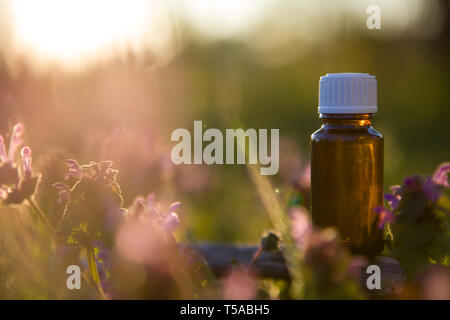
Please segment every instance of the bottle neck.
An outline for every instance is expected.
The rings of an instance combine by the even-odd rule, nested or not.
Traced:
[[[364,114],[322,114],[322,112],[319,117],[323,119],[324,124],[329,125],[336,125],[343,126],[341,125],[355,126],[362,127],[371,125],[374,114],[370,113]]]

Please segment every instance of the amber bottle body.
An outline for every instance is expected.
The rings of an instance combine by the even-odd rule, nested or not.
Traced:
[[[313,223],[320,227],[327,227],[332,226],[337,228],[344,243],[346,243],[353,253],[374,256],[380,253],[383,248],[382,232],[377,226],[378,217],[373,208],[383,204],[383,137],[378,131],[374,129],[371,122],[372,114],[321,114],[324,124],[311,136],[311,175],[312,213]]]

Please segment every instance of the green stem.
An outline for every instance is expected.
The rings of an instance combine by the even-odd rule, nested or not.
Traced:
[[[97,290],[99,294],[102,299],[107,299],[107,298],[101,286],[99,277],[95,261],[95,256],[94,249],[91,245],[87,248],[88,264],[91,277],[83,272],[83,277],[90,286]],[[26,199],[31,208],[33,209],[43,222],[47,228],[53,239],[56,244],[59,245],[63,242],[55,230],[44,212],[35,201],[32,197]]]
[[[98,272],[97,266],[95,258],[95,253],[94,248],[90,243],[86,248],[88,267],[89,272],[92,280],[97,288],[102,298],[103,299],[107,299],[107,298],[103,290]]]
[[[286,209],[280,201],[269,180],[266,176],[260,174],[258,166],[252,165],[247,166],[251,179],[256,187],[257,191],[273,225],[282,235],[285,246],[283,252],[288,270],[292,280],[291,284],[291,294],[294,299],[303,299],[305,292],[305,278],[303,265],[301,257],[290,231],[290,221],[286,213]]]
[[[60,244],[60,239],[58,235],[52,225],[43,211],[34,200],[30,197],[31,198],[27,198],[27,201],[30,206],[37,214],[44,223],[47,228],[53,239],[57,245]]]

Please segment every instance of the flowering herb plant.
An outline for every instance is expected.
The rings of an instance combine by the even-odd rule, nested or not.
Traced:
[[[360,285],[361,269],[369,263],[366,259],[352,255],[342,242],[337,231],[333,229],[319,229],[312,225],[306,205],[307,196],[298,194],[302,190],[309,193],[307,186],[289,194],[290,198],[285,206],[279,199],[279,189],[274,190],[268,180],[249,170],[254,182],[276,230],[265,233],[260,245],[248,263],[243,265],[231,260],[225,275],[216,276],[201,255],[190,246],[178,243],[174,234],[181,221],[177,213],[181,207],[181,202],[163,205],[157,201],[153,192],[146,197],[137,197],[128,208],[124,206],[123,192],[118,180],[118,172],[111,161],[91,162],[82,166],[74,159],[65,160],[68,169],[62,182],[53,183],[50,191],[57,195],[59,218],[51,220],[39,203],[38,191],[47,174],[36,174],[32,168],[31,148],[23,145],[24,125],[19,123],[13,127],[7,151],[2,135],[0,138],[0,184],[1,218],[16,226],[16,234],[8,235],[5,227],[0,234],[0,297],[36,297],[124,299],[204,298],[249,299],[259,298],[358,299],[367,297]],[[387,246],[412,280],[431,264],[448,266],[450,249],[449,232],[450,201],[448,196],[450,164],[444,163],[438,167],[432,176],[416,175],[406,178],[401,186],[394,186],[391,193],[385,195],[388,206],[374,209],[379,213],[379,227],[385,229]],[[283,254],[290,281],[278,281],[260,278],[256,266],[266,254]],[[58,276],[48,281],[43,291],[41,273],[64,276],[67,265],[82,265],[83,290],[78,293],[71,292],[64,287],[65,281]],[[448,280],[448,269],[435,268],[417,278],[430,279],[441,284]],[[18,282],[17,270],[31,270],[37,266],[40,272],[26,273],[32,284]],[[42,296],[35,292],[50,292]],[[437,291],[432,288],[427,293]]]
[[[417,274],[431,263],[437,263],[449,266],[450,242],[450,199],[446,193],[449,187],[448,174],[450,170],[450,163],[442,163],[431,176],[415,175],[405,178],[403,184],[390,187],[392,192],[384,195],[388,205],[387,207],[379,207],[375,209],[379,214],[379,228],[385,228],[386,242],[392,254],[401,264],[407,274],[412,276]]]
[[[24,132],[24,127],[22,123],[19,123],[14,126],[11,136],[8,151],[7,153],[6,150],[3,137],[0,134],[0,197],[3,204],[21,204],[24,200],[29,199],[34,192],[38,181],[38,176],[32,176],[31,161],[32,163],[31,152],[31,147],[25,146],[21,149],[20,154],[22,165],[16,160],[17,149],[22,145],[23,141],[22,137]]]

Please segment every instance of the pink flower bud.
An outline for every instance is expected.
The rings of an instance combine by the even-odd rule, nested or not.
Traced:
[[[7,156],[5,147],[4,143],[3,136],[0,135],[0,159],[3,163],[7,161],[8,157]]]
[[[23,139],[22,139],[24,131],[24,125],[21,123],[17,123],[13,128],[13,132],[11,136],[9,148],[8,153],[8,159],[13,162],[17,148],[23,143]]]
[[[450,163],[442,163],[436,170],[432,178],[434,183],[441,186],[446,187],[448,188],[450,185],[448,179],[448,174],[450,171]]]
[[[65,174],[64,179],[67,180],[71,177],[73,177],[76,179],[81,179],[83,175],[82,171],[77,161],[72,159],[70,159],[65,160],[65,161],[68,166],[68,172]]]
[[[24,146],[21,150],[21,154],[23,166],[23,170],[25,174],[26,173],[31,174],[31,164],[32,160],[31,153],[32,155],[31,148],[27,146]]]
[[[379,220],[378,227],[382,230],[386,223],[393,222],[395,218],[395,217],[394,213],[387,209],[382,206],[379,206],[374,209],[374,212],[379,214]]]
[[[164,217],[162,221],[161,222],[161,226],[168,232],[172,232],[177,228],[180,223],[178,215],[174,212],[171,212],[164,216]]]
[[[66,201],[70,200],[71,191],[69,187],[65,184],[61,182],[60,182],[52,184],[54,185],[51,186],[59,191],[57,202],[58,200],[58,203],[63,203],[61,202]]]

